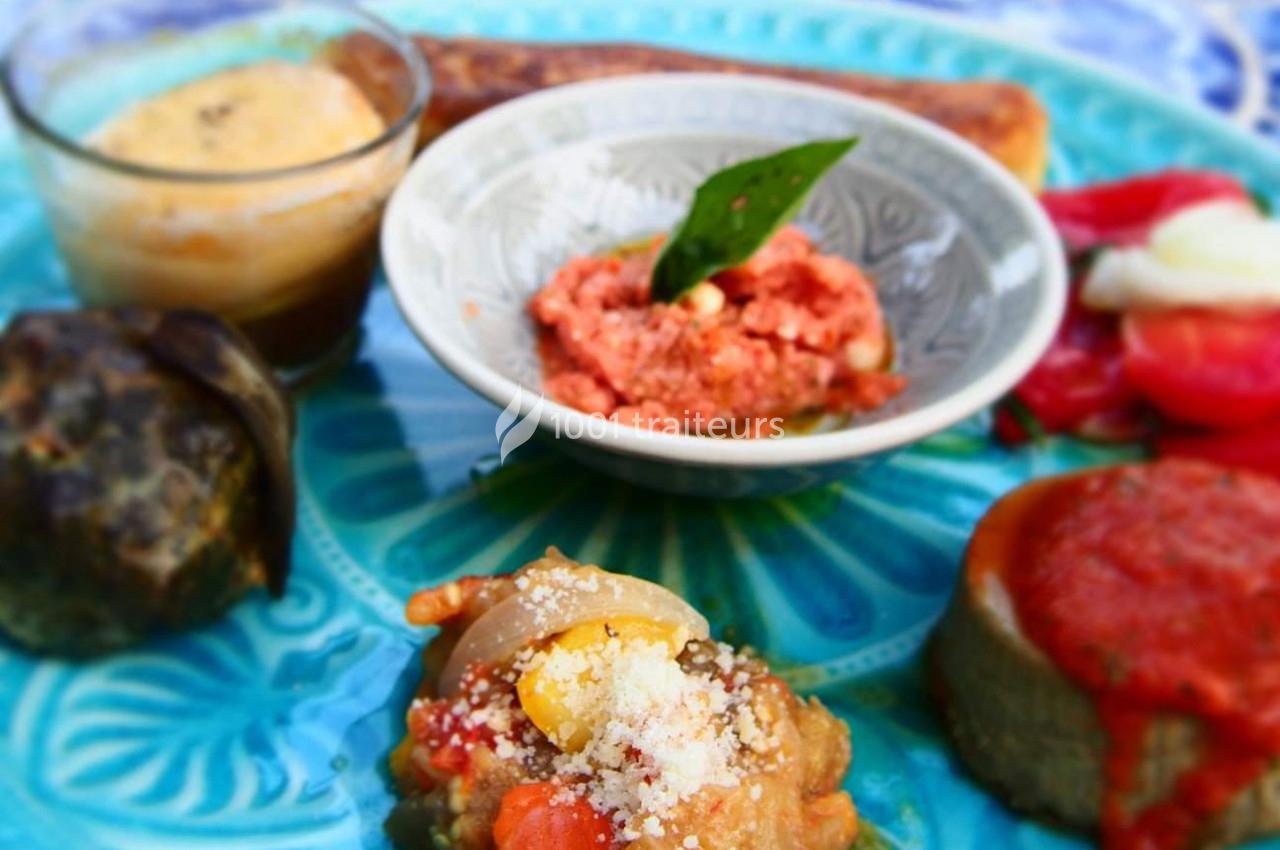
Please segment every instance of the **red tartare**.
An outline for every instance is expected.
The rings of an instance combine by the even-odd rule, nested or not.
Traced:
[[[637,251],[570,259],[532,300],[529,308],[540,329],[546,394],[569,406],[639,427],[716,436],[714,423],[746,424],[741,435],[759,434],[762,423],[818,412],[854,414],[878,408],[903,390],[907,378],[887,371],[891,355],[890,337],[873,281],[843,257],[822,254],[800,228],[784,227],[745,263],[704,281],[675,303],[654,303],[650,293],[650,277],[662,239]]]

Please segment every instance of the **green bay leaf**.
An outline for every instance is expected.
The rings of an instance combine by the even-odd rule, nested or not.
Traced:
[[[662,249],[653,273],[651,292],[652,301],[673,301],[707,277],[747,261],[779,228],[793,218],[818,180],[858,143],[857,137],[809,142],[764,157],[740,162],[712,175],[696,191],[690,211]]]

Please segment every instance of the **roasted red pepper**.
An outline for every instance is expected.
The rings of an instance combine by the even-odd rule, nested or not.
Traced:
[[[1069,308],[1055,340],[1038,365],[1020,383],[996,415],[996,434],[1003,442],[1018,443],[1035,436],[1034,432],[1071,434],[1097,440],[1124,441],[1142,438],[1150,425],[1143,399],[1126,378],[1119,316],[1089,309],[1078,300],[1082,282],[1091,267],[1092,251],[1110,246],[1142,244],[1158,222],[1191,205],[1218,199],[1250,199],[1247,190],[1231,177],[1205,172],[1169,171],[1122,181],[1096,185],[1079,190],[1047,192],[1040,199],[1067,246],[1075,275]]]
[[[1013,399],[997,411],[997,434],[1004,442],[1017,443],[1034,436],[1031,430],[1038,427],[1044,434],[1069,433],[1098,440],[1130,440],[1143,436],[1144,422],[1141,402],[1126,381],[1118,317],[1090,310],[1073,301],[1054,341],[1042,359],[1013,392]]]
[[[1041,202],[1069,249],[1074,252],[1101,246],[1128,246],[1145,244],[1152,227],[1182,208],[1208,201],[1233,199],[1250,201],[1251,195],[1238,181],[1229,176],[1208,172],[1171,170],[1116,182],[1097,184],[1083,189],[1045,192],[1041,197]]]

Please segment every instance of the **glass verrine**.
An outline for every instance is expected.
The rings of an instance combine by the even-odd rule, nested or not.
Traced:
[[[199,307],[218,313],[241,327],[274,365],[290,375],[305,373],[351,338],[368,296],[377,259],[377,232],[384,203],[411,159],[430,85],[425,61],[410,40],[376,17],[348,4],[316,0],[78,0],[42,10],[16,38],[2,66],[3,87],[24,141],[30,165],[74,287],[85,303]],[[263,63],[327,68],[349,80],[377,117],[372,134],[322,156],[241,170],[216,158],[200,167],[176,167],[116,153],[100,143],[102,128],[137,105],[226,71]],[[290,103],[287,133],[271,142],[287,151],[324,129],[326,103],[307,102],[294,112]],[[376,64],[376,74],[351,66],[343,45],[363,41],[359,55]],[[191,119],[218,121],[217,110]]]

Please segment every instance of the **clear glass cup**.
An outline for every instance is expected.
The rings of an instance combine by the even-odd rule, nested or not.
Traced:
[[[73,285],[85,303],[197,307],[215,312],[239,326],[286,376],[297,376],[332,358],[353,337],[369,293],[377,258],[377,231],[385,201],[411,160],[430,86],[425,60],[410,40],[379,19],[348,4],[315,0],[77,0],[42,10],[14,41],[2,67],[2,83]],[[379,115],[383,129],[378,136],[327,158],[255,171],[175,170],[109,156],[85,139],[133,104],[220,71],[265,62],[322,63],[352,80]],[[310,103],[296,121],[299,140],[324,114]],[[358,52],[340,49],[358,40]]]

